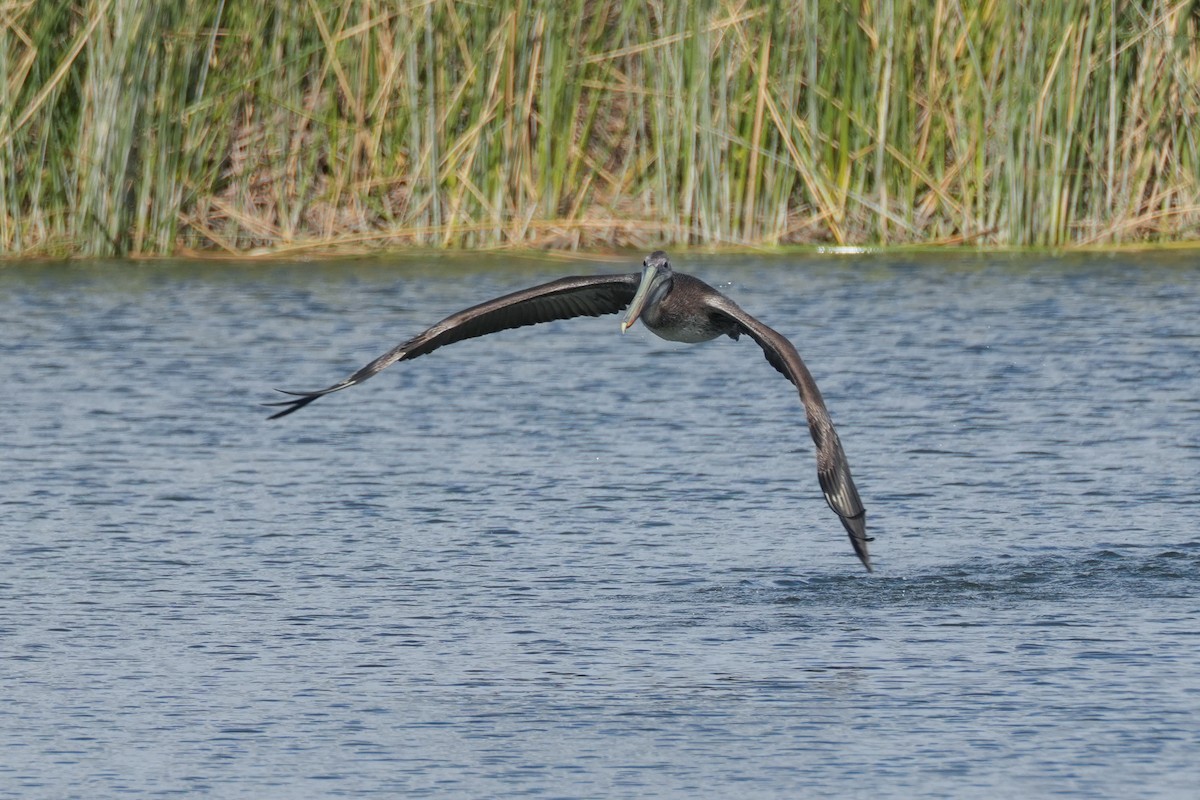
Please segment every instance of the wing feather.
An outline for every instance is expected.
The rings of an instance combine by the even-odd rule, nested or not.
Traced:
[[[346,379],[320,390],[304,392],[285,392],[295,399],[266,404],[285,407],[268,419],[278,419],[294,412],[323,396],[361,383],[396,362],[416,358],[453,343],[509,329],[569,318],[617,313],[627,306],[635,294],[640,277],[639,273],[617,275],[579,276],[563,278],[493,299],[453,314],[414,337],[398,345],[361,368]]]
[[[820,485],[829,506],[841,519],[856,553],[868,571],[872,570],[867,543],[872,540],[866,535],[865,510],[851,475],[849,464],[817,384],[793,345],[788,339],[746,312],[730,299],[714,290],[708,301],[709,308],[727,318],[758,343],[769,363],[797,387],[805,412],[811,436],[816,446],[817,469]]]

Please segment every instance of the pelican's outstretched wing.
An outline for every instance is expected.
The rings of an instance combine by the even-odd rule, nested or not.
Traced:
[[[393,363],[418,357],[452,343],[509,329],[555,320],[616,313],[628,306],[637,289],[641,273],[567,277],[490,300],[452,315],[372,361],[344,380],[321,390],[306,392],[288,392],[294,399],[267,404],[286,407],[269,418],[276,419],[297,411],[320,397],[363,382]]]
[[[768,362],[797,387],[806,415],[811,435],[816,445],[817,468],[820,485],[829,506],[841,519],[856,553],[868,571],[872,571],[867,544],[871,539],[865,532],[865,511],[852,478],[848,462],[831,419],[815,381],[794,347],[788,339],[746,312],[730,299],[714,290],[707,300],[709,308],[728,319],[760,345]]]

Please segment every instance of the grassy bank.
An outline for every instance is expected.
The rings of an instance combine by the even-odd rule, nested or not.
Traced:
[[[1051,0],[1035,3],[898,0],[870,3],[806,0],[777,4],[721,0],[687,3],[605,0],[461,2],[174,0],[0,0],[0,252],[126,254],[336,245],[359,248],[404,244],[441,247],[833,243],[952,243],[1056,245],[1200,238],[1200,20],[1192,2]]]

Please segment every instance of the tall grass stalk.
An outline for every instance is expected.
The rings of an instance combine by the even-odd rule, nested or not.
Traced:
[[[359,248],[400,244],[447,247],[830,243],[962,243],[1053,246],[1191,238],[1200,234],[1200,20],[1190,0],[1049,0],[1034,4],[924,0],[758,2],[754,0],[499,0],[483,3],[454,0],[73,0],[0,0],[0,253],[157,254],[208,248],[234,252],[334,245]]]

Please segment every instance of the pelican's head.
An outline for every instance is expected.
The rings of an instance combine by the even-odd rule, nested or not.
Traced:
[[[661,301],[670,290],[673,274],[667,254],[663,251],[656,251],[644,259],[641,282],[626,312],[621,324],[622,333],[632,326],[647,307],[652,307]]]

